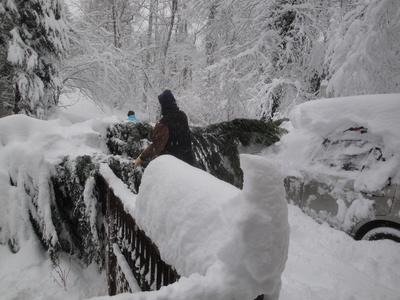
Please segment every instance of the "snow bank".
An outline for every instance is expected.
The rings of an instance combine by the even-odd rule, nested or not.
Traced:
[[[78,91],[73,91],[64,93],[60,96],[59,107],[56,109],[51,117],[53,119],[58,119],[68,121],[72,123],[76,123],[85,121],[93,119],[104,119],[111,116],[121,122],[126,119],[126,112],[124,112],[113,110],[107,107],[101,107],[92,100]]]
[[[290,237],[289,256],[282,277],[282,288],[280,300],[348,300],[352,299],[377,300],[398,300],[400,293],[400,244],[389,240],[373,241],[356,241],[343,232],[331,228],[325,224],[318,224],[308,217],[297,207],[289,205]]]
[[[48,254],[43,251],[43,247],[35,237],[22,242],[21,249],[18,253],[12,254],[6,245],[0,245],[0,288],[1,294],[0,298],[4,300],[17,299],[45,300],[49,299],[54,300],[77,300],[107,294],[107,289],[106,276],[105,272],[100,273],[97,266],[93,264],[88,267],[84,266],[72,256],[60,255],[57,265],[52,264]],[[29,235],[34,235],[30,231]]]
[[[217,259],[217,254],[221,249],[223,243],[227,241],[231,232],[232,219],[222,213],[231,205],[238,206],[240,190],[231,185],[220,180],[197,168],[192,168],[178,160],[171,157],[161,156],[149,165],[144,174],[137,201],[135,216],[138,224],[158,246],[164,260],[175,267],[180,275],[187,276],[196,271],[204,275],[206,271]],[[199,247],[199,240],[203,241],[207,247]]]
[[[289,233],[286,203],[280,173],[274,164],[262,158],[248,155],[242,157],[245,178],[243,192],[203,171],[192,167],[170,156],[162,156],[151,162],[144,174],[135,209],[135,217],[139,225],[159,248],[162,259],[176,268],[179,274],[183,276],[178,282],[165,287],[156,292],[119,295],[114,299],[247,299],[251,300],[264,293],[267,299],[278,299],[280,290],[281,276],[287,257]]]
[[[56,245],[58,238],[52,221],[51,210],[55,200],[50,178],[54,172],[54,166],[60,163],[65,156],[74,157],[82,155],[95,155],[105,152],[107,148],[103,138],[107,127],[112,120],[94,120],[71,124],[65,121],[57,120],[46,121],[34,119],[24,115],[14,115],[0,118],[0,208],[0,244],[4,244],[10,241],[15,246],[14,251],[18,251],[18,241],[27,239],[26,228],[29,223],[29,214],[44,231],[43,236],[45,240],[49,242],[50,247]],[[88,187],[88,195],[91,187]]]

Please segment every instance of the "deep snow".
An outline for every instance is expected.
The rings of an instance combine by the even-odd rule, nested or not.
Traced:
[[[289,204],[290,243],[287,263],[282,278],[281,300],[330,300],[346,300],[361,299],[366,300],[400,300],[400,245],[390,241],[355,241],[344,233],[333,229],[325,224],[318,224],[295,207]],[[0,245],[0,300],[21,299],[83,299],[106,294],[106,283],[104,274],[99,274],[95,266],[84,268],[77,262],[65,256],[61,257],[62,270],[70,270],[67,279],[66,291],[55,282],[56,275],[48,257],[41,248],[40,244],[28,228],[24,227],[22,230],[26,239],[18,253],[12,254],[6,245]],[[37,157],[42,158],[48,154],[49,145],[56,145],[55,151],[50,153],[50,159],[55,159],[69,150],[77,154],[87,151],[99,151],[98,135],[104,128],[105,123],[114,122],[117,118],[108,118],[106,122],[99,120],[86,122],[87,116],[83,114],[75,119],[74,115],[60,114],[54,121],[45,121],[25,120],[22,127],[12,120],[10,124],[2,119],[1,133],[4,138],[5,127],[10,131],[16,130],[15,134],[7,134],[7,141],[12,141],[10,149],[2,148],[0,163],[4,171],[12,162],[17,162],[19,157],[26,156],[19,165],[35,169],[35,165],[29,163],[30,158]],[[199,286],[216,287],[223,282],[216,276],[208,278],[194,273],[191,280],[182,278],[183,288],[195,289]],[[2,207],[1,222],[7,222],[14,232],[18,229],[13,227],[18,221],[14,216],[18,216],[18,206],[13,206],[15,210],[5,212]],[[121,299],[132,299],[132,295],[125,294],[115,297]],[[214,266],[215,275],[221,270],[221,264]],[[302,153],[297,145],[295,153],[298,158]],[[10,190],[10,195],[15,195],[16,191]],[[76,134],[84,132],[84,138]],[[396,115],[394,105],[392,116]],[[1,193],[4,197],[4,191],[2,186]],[[250,168],[258,168],[254,164]],[[369,119],[377,118],[372,115]],[[342,111],[338,110],[339,117]]]
[[[244,155],[241,160],[244,173],[244,187],[242,191],[218,179],[171,156],[164,155],[152,161],[145,171],[136,204],[135,215],[138,224],[159,248],[162,259],[174,266],[179,274],[188,277],[186,283],[197,288],[188,290],[180,281],[170,286],[158,295],[154,295],[155,299],[186,299],[189,294],[192,299],[254,299],[260,294],[265,294],[267,299],[278,299],[281,282],[280,278],[287,258],[289,233],[287,217],[287,207],[280,172],[275,164],[258,156]],[[198,273],[201,278],[190,276]],[[210,286],[211,282],[219,282]]]
[[[80,262],[66,255],[61,255],[57,266],[53,266],[47,253],[45,253],[40,243],[33,234],[32,237],[24,242],[21,246],[21,250],[15,254],[10,253],[7,245],[0,245],[0,300],[23,300],[27,299],[38,300],[76,300],[99,295],[103,295],[107,293],[107,289],[105,272],[99,273],[97,266],[93,264],[88,267],[84,267]],[[62,278],[65,278],[65,286],[62,279]]]
[[[355,241],[344,233],[331,228],[325,224],[318,224],[293,205],[289,205],[290,241],[288,260],[282,276],[282,286],[280,300],[383,300],[398,300],[400,293],[400,245],[391,241]],[[13,254],[9,251],[7,246],[0,245],[0,299],[5,300],[17,299],[48,300],[81,299],[106,294],[106,284],[105,277],[98,275],[94,266],[87,270],[77,267],[74,274],[73,270],[67,281],[67,292],[55,283],[51,274],[52,270],[48,258],[42,251],[37,242],[32,242],[33,246],[25,245],[19,254]],[[131,295],[117,297],[123,299],[132,299]]]
[[[326,224],[319,224],[305,215],[297,206],[289,205],[290,238],[289,257],[282,278],[283,283],[280,300],[356,300],[360,299],[367,300],[400,300],[400,244],[388,240],[374,241],[356,241],[343,232],[333,229]]]

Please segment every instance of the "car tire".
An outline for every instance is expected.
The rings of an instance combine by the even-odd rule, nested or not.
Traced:
[[[376,227],[367,232],[362,238],[362,240],[367,240],[372,241],[386,239],[392,240],[396,242],[400,242],[400,230],[392,227]]]

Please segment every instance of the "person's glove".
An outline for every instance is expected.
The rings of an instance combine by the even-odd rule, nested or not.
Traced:
[[[136,168],[142,165],[143,162],[141,158],[140,159],[140,155],[137,159],[133,160],[134,169],[135,168]]]

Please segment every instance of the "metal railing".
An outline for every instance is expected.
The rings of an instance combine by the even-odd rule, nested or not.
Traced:
[[[99,176],[97,179],[100,200],[102,204],[102,209],[106,219],[106,231],[107,239],[106,258],[107,278],[109,295],[113,295],[124,292],[132,292],[134,288],[128,279],[131,273],[142,291],[158,290],[163,286],[177,281],[180,277],[175,270],[161,259],[159,251],[157,247],[137,225],[134,218],[125,211],[121,200],[116,196],[103,177]],[[129,266],[130,271],[123,268],[124,264]],[[121,256],[114,252],[120,250]]]
[[[134,292],[135,288],[135,283],[143,291],[157,290],[166,285],[176,282],[180,277],[173,267],[167,264],[161,259],[159,251],[157,247],[136,224],[134,217],[127,213],[124,209],[122,201],[115,195],[112,189],[103,177],[99,175],[96,179],[99,200],[102,204],[102,211],[106,218],[106,234],[107,238],[106,257],[106,262],[108,289],[109,295],[114,295],[125,292]],[[264,299],[263,295],[259,295],[255,300],[260,300]]]

